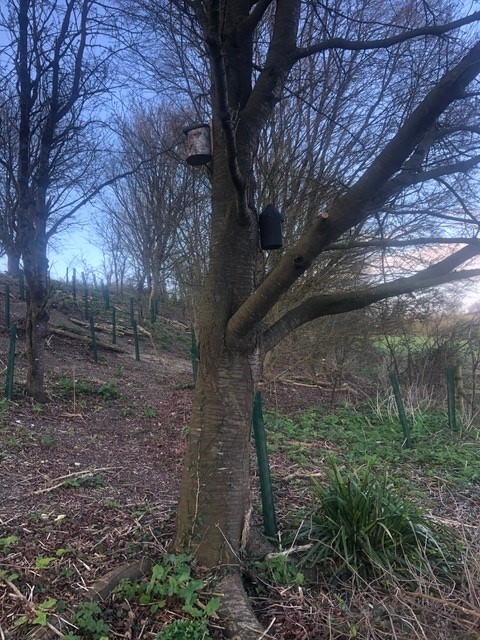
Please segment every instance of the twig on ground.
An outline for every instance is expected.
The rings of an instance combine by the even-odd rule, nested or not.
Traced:
[[[28,598],[23,594],[20,591],[12,582],[4,578],[0,578],[12,591],[15,595],[12,597],[16,597],[22,601],[25,607],[31,611],[34,615],[38,615],[38,611],[34,604],[28,600]],[[64,635],[62,632],[49,622],[47,620],[46,625],[55,635],[63,639]]]
[[[115,466],[113,467],[104,467],[93,469],[89,469],[81,471],[70,473],[63,476],[58,477],[53,480],[56,484],[45,488],[36,490],[37,491],[32,492],[32,495],[37,495],[50,492],[64,485],[64,480],[71,478],[82,476],[87,476],[103,471],[118,469],[119,467]],[[62,482],[56,482],[60,480]]]

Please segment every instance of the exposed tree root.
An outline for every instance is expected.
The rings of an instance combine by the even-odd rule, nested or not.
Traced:
[[[257,619],[253,611],[248,597],[245,591],[239,573],[229,573],[223,577],[217,587],[221,597],[222,602],[219,613],[228,635],[235,640],[256,640],[273,638],[273,636],[268,635]]]
[[[107,599],[122,580],[126,579],[135,582],[141,579],[152,567],[153,563],[149,558],[145,558],[137,562],[124,564],[107,573],[104,577],[100,579],[88,590],[86,599],[94,601]]]

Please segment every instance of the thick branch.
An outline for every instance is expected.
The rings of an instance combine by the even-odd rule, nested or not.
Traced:
[[[260,22],[269,6],[273,3],[273,0],[258,0],[254,7],[251,11],[249,15],[243,22],[240,26],[240,30],[250,33],[252,33],[256,27]]]
[[[263,282],[230,319],[227,327],[226,340],[232,344],[249,333],[274,305],[279,298],[308,268],[325,247],[335,241],[345,232],[365,219],[378,194],[411,154],[425,134],[434,124],[440,115],[455,101],[461,97],[466,87],[480,72],[480,43],[477,43],[455,67],[446,73],[408,118],[395,135],[386,145],[358,181],[332,204],[328,213],[322,214],[300,239],[296,245],[286,252],[277,265]]]
[[[461,237],[420,237],[403,240],[395,239],[377,239],[373,238],[369,240],[355,242],[357,241],[332,244],[325,248],[324,252],[331,251],[364,250],[364,249],[377,248],[387,249],[388,248],[399,248],[415,246],[450,244],[458,245],[463,244],[478,244],[478,238],[473,237],[469,238]]]
[[[480,252],[478,242],[476,248],[466,247],[438,263],[413,276],[398,279],[391,282],[372,287],[335,294],[317,295],[308,299],[286,313],[276,322],[263,333],[263,346],[266,351],[270,350],[295,329],[317,318],[357,310],[363,308],[381,300],[459,280],[480,276],[480,269],[476,269],[460,271],[451,271],[451,269]]]
[[[369,50],[374,49],[387,48],[412,39],[428,35],[438,36],[447,33],[460,27],[474,22],[480,20],[480,12],[476,12],[460,19],[441,25],[434,25],[421,27],[402,32],[394,36],[389,37],[376,40],[358,41],[354,41],[341,38],[334,38],[317,43],[308,47],[296,49],[295,57],[296,60],[331,49],[358,50]]]
[[[223,132],[225,137],[227,156],[227,163],[230,176],[236,191],[238,204],[241,212],[245,215],[246,201],[246,185],[238,166],[238,156],[235,135],[235,126],[229,104],[225,64],[223,57],[222,46],[219,33],[215,33],[215,35],[207,38],[207,43],[211,53],[212,69],[216,84],[216,94],[218,111]]]

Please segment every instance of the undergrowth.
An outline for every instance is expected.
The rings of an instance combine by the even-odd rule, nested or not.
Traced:
[[[345,405],[326,415],[319,408],[288,417],[275,414],[267,415],[269,449],[273,452],[282,451],[294,462],[307,469],[322,465],[326,450],[336,450],[338,458],[354,466],[368,464],[380,468],[387,467],[412,485],[420,470],[422,476],[438,478],[446,482],[459,485],[480,482],[480,458],[478,454],[479,440],[477,432],[473,429],[463,433],[453,433],[448,429],[446,414],[439,412],[417,412],[409,417],[412,433],[413,449],[405,449],[402,430],[397,417],[387,414],[379,414],[370,406],[356,408],[351,405]],[[412,468],[416,470],[412,475]]]
[[[434,524],[424,513],[410,501],[399,495],[387,473],[374,472],[370,466],[348,472],[343,470],[331,459],[328,484],[321,484],[312,477],[314,489],[311,511],[303,520],[292,538],[296,543],[308,547],[302,556],[300,564],[315,568],[331,579],[352,579],[360,585],[374,580],[389,584],[394,579],[416,586],[419,576],[434,575],[452,579],[458,569],[453,554],[454,546],[447,529]]]

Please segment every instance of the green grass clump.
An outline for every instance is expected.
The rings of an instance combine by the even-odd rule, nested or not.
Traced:
[[[446,413],[438,411],[416,411],[408,416],[412,431],[413,449],[406,449],[403,445],[403,433],[396,414],[376,412],[368,405],[357,407],[345,404],[326,414],[314,409],[289,417],[276,414],[267,415],[269,451],[279,451],[285,454],[294,462],[307,469],[318,469],[323,463],[326,448],[337,450],[341,460],[356,467],[372,463],[380,469],[386,468],[402,479],[413,490],[419,478],[427,479],[433,477],[460,486],[480,482],[479,435],[474,429],[460,433],[452,433],[448,427]]]
[[[77,380],[66,376],[61,378],[56,382],[54,384],[54,390],[56,395],[63,398],[70,398],[76,395],[94,395],[95,391],[93,385],[89,381]]]
[[[330,483],[325,487],[314,481],[314,507],[295,535],[296,544],[312,544],[300,564],[317,567],[333,576],[353,579],[358,582],[376,579],[390,581],[392,577],[414,583],[419,575],[453,575],[453,566],[447,560],[447,546],[448,538],[446,530],[435,526],[419,509],[396,493],[386,473],[376,473],[368,466],[358,471],[342,473],[336,463],[331,461]]]
[[[207,624],[205,620],[201,621],[196,620],[192,621],[183,619],[179,619],[165,626],[156,636],[156,640],[211,640],[211,636],[208,630]]]
[[[97,396],[102,398],[107,401],[122,397],[118,387],[118,383],[114,380],[110,380],[98,386],[88,381],[83,380],[79,380],[64,376],[54,383],[54,391],[57,396],[67,399],[82,395],[85,396]]]

